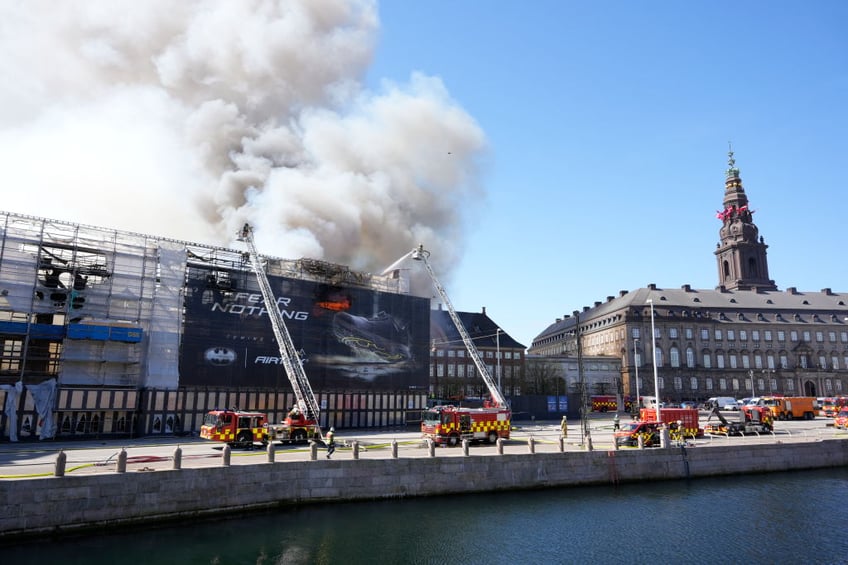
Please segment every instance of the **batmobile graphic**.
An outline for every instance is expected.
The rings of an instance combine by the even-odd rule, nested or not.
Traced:
[[[381,312],[370,318],[348,314],[347,312],[338,312],[333,319],[333,332],[338,340],[352,349],[358,357],[385,363],[396,363],[406,361],[411,358],[408,327],[386,312]]]
[[[207,363],[214,366],[225,366],[233,364],[237,360],[237,355],[234,349],[227,347],[218,346],[206,350],[204,354],[204,358]]]

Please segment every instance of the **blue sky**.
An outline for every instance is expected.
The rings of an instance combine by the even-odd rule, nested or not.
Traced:
[[[478,122],[488,141],[483,180],[486,196],[470,204],[464,253],[445,287],[457,310],[479,311],[482,306],[503,329],[526,346],[556,318],[617,293],[655,283],[661,287],[715,288],[718,278],[714,250],[717,243],[729,140],[761,234],[768,245],[770,276],[783,289],[848,291],[844,225],[848,214],[845,165],[848,154],[848,3],[837,1],[585,2],[563,1],[501,2],[435,0],[427,2],[386,1],[379,4],[380,34],[368,81],[405,80],[412,70],[441,78],[450,95]]]

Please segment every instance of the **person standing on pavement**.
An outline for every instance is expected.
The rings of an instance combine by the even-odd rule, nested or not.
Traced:
[[[616,411],[616,413],[613,420],[614,430],[614,431],[618,431],[620,428],[620,418],[618,413]]]
[[[567,432],[568,434],[567,425],[568,425],[567,420],[567,416],[563,415],[561,423],[561,437],[563,438],[567,438]]]
[[[335,450],[334,431],[334,427],[330,427],[330,428],[325,437],[325,442],[327,446],[327,453],[326,458],[330,459]]]

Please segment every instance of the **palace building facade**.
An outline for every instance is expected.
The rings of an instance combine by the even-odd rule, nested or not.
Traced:
[[[557,320],[535,338],[527,354],[574,356],[579,338],[584,356],[613,355],[622,360],[621,377],[616,387],[624,395],[658,395],[666,401],[703,400],[713,396],[745,397],[771,394],[821,396],[848,394],[848,293],[825,288],[818,291],[801,291],[792,286],[781,291],[769,276],[765,239],[760,236],[731,150],[726,178],[722,210],[717,215],[722,224],[715,253],[719,281],[715,289],[695,289],[686,283],[679,288],[660,288],[654,284],[632,291],[625,291]],[[655,392],[654,363],[659,391]]]

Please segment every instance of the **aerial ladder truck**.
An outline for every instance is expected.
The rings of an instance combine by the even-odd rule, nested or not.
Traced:
[[[448,405],[435,406],[423,413],[421,427],[422,435],[433,440],[437,444],[458,445],[462,440],[496,442],[498,438],[508,439],[511,427],[511,411],[505,399],[482,359],[470,336],[461,321],[429,262],[430,253],[421,244],[407,255],[423,264],[461,337],[467,351],[488,388],[491,398],[483,408],[471,408]]]
[[[238,444],[277,442],[303,443],[311,439],[322,439],[322,434],[319,423],[320,409],[304,370],[300,356],[294,345],[289,332],[284,322],[255,245],[252,228],[248,223],[237,234],[237,239],[244,242],[248,247],[251,266],[256,275],[266,310],[270,320],[285,372],[289,380],[296,399],[296,404],[287,415],[283,423],[270,425],[266,420],[257,418],[260,414],[234,411],[213,411],[208,414],[201,429],[201,437]],[[251,414],[253,427],[250,431],[238,428],[238,421],[246,421],[245,414]],[[227,429],[227,422],[235,422],[233,430]]]

